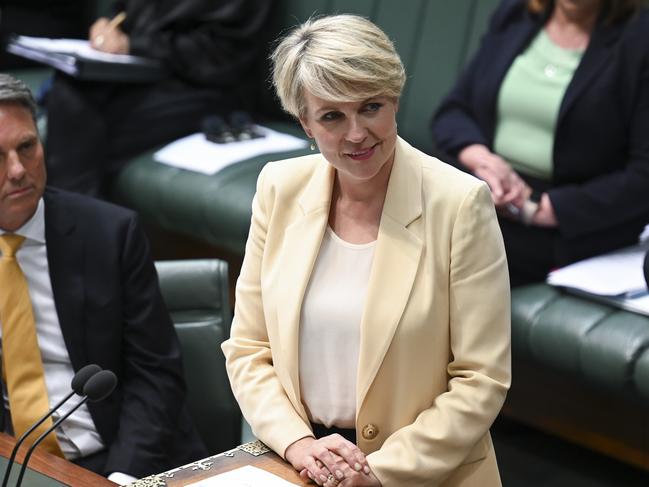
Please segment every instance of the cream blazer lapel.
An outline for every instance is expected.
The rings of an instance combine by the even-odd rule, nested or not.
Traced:
[[[298,349],[300,315],[304,296],[320,247],[327,226],[335,171],[331,165],[323,157],[299,199],[300,213],[296,219],[285,231],[280,260],[280,281],[282,301],[278,303],[278,332],[282,351],[287,367],[283,370],[290,375],[288,378],[293,390],[286,391],[292,402],[301,408],[305,421],[307,417],[301,405],[299,386],[299,372]]]
[[[378,236],[361,325],[360,351],[357,382],[357,415],[361,408],[366,395],[388,349],[405,308],[419,267],[423,246],[423,240],[407,227],[422,216],[422,172],[421,164],[417,164],[418,153],[402,139],[398,137],[394,161],[380,223]]]

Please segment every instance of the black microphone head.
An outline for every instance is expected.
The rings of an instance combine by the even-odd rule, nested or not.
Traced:
[[[96,364],[89,364],[80,369],[74,376],[71,382],[71,387],[74,392],[79,395],[84,395],[84,388],[89,379],[102,370],[101,367]]]
[[[90,401],[94,402],[103,400],[111,394],[115,388],[117,383],[117,377],[111,370],[101,370],[89,379],[84,387],[83,391]]]

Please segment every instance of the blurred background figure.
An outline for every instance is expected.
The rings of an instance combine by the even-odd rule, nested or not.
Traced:
[[[156,82],[99,82],[79,80],[57,72],[48,100],[48,138],[47,143],[49,180],[53,186],[94,195],[103,195],[107,176],[121,167],[122,161],[143,151],[200,130],[202,117],[213,114],[226,113],[250,103],[254,86],[250,74],[261,48],[255,40],[268,16],[272,0],[197,0],[169,1],[129,0],[115,3],[111,18],[124,19],[117,25],[108,18],[100,18],[90,27],[90,41],[95,48],[106,52],[138,55],[160,60],[169,73],[168,77]]]
[[[504,0],[492,16],[490,26],[476,55],[436,113],[432,123],[433,136],[444,160],[455,161],[490,185],[505,240],[512,285],[543,280],[552,268],[634,243],[649,220],[649,76],[649,13],[635,0]]]

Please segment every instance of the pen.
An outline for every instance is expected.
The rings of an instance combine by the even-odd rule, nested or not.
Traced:
[[[108,23],[107,29],[111,30],[117,28],[126,18],[126,12],[123,11],[119,13]]]
[[[648,295],[649,293],[647,289],[637,289],[639,290],[634,290],[626,292],[624,296],[625,299],[635,299]]]
[[[104,32],[116,29],[126,18],[126,14],[123,10],[110,20],[108,24],[104,30]],[[105,38],[103,34],[99,34],[94,40],[94,44],[99,47],[103,44]]]

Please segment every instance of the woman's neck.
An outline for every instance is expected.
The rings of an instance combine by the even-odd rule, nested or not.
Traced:
[[[599,11],[598,3],[591,4],[582,8],[565,6],[560,1],[555,4],[554,9],[550,18],[545,27],[546,32],[552,41],[556,44],[566,49],[585,49],[589,42],[591,33],[596,23]]]
[[[337,171],[334,183],[329,219],[329,224],[338,236],[351,243],[365,243],[376,240],[382,212],[393,162],[384,165],[376,176],[368,181],[354,181],[346,178]]]

